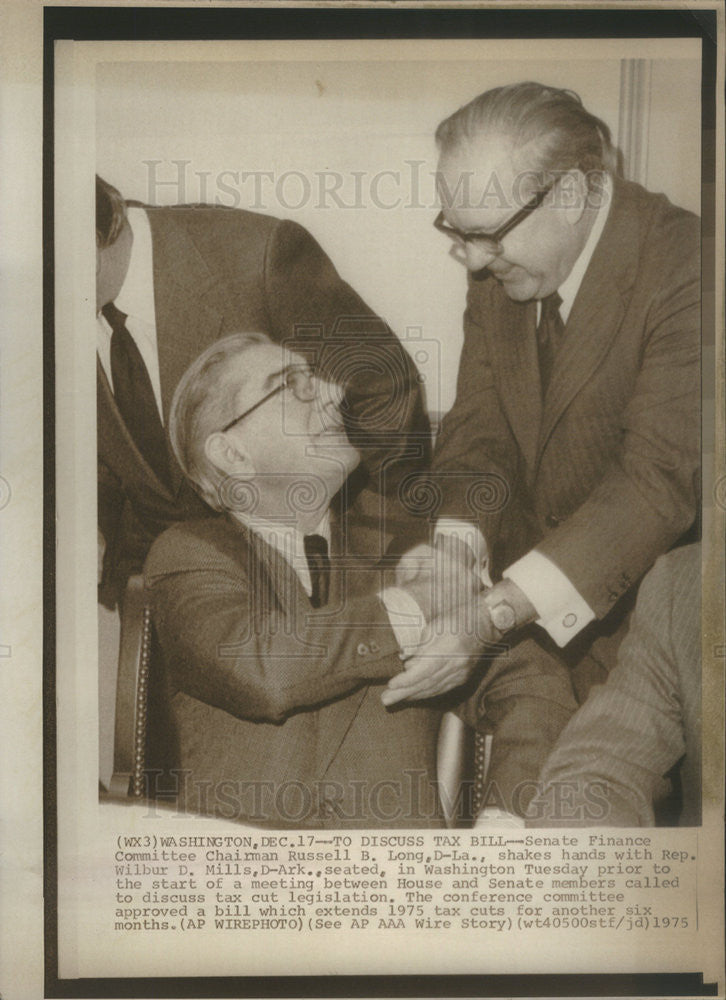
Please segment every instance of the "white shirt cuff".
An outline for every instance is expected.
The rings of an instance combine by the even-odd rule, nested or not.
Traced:
[[[441,518],[436,523],[434,534],[434,540],[439,535],[448,535],[456,538],[461,542],[469,546],[474,556],[481,580],[485,587],[493,587],[489,571],[489,560],[487,543],[477,526],[471,523],[451,518]]]
[[[503,576],[517,585],[534,607],[538,615],[536,622],[546,630],[559,647],[563,647],[590,622],[595,619],[596,615],[562,571],[549,559],[534,548],[504,571]]]
[[[379,595],[388,616],[394,635],[404,657],[409,657],[420,644],[426,624],[424,616],[417,602],[409,592],[399,587],[391,586],[381,591]]]

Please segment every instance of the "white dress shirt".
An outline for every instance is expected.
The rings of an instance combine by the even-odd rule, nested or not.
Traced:
[[[591,621],[595,618],[595,614],[567,577],[554,563],[535,548],[514,563],[503,572],[503,576],[513,581],[525,595],[537,612],[536,622],[548,632],[558,646],[563,647]],[[602,202],[587,240],[569,275],[557,290],[562,300],[559,311],[565,324],[606,223],[612,198],[612,180],[606,175]],[[491,587],[488,547],[484,538],[473,524],[443,517],[437,523],[435,533],[454,535],[469,544],[475,556],[484,583]],[[541,302],[537,301],[537,322],[541,312]]]
[[[127,217],[133,236],[129,266],[123,285],[114,302],[117,308],[127,316],[125,325],[140,351],[149,374],[160,417],[163,421],[155,310],[154,303],[152,244],[150,226],[146,212],[139,207],[128,207]],[[113,384],[111,369],[111,342],[112,330],[100,311],[97,315],[97,349],[102,366],[112,388]]]

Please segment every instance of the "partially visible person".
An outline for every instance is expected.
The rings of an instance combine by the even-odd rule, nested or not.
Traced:
[[[681,761],[678,783],[682,800],[679,824],[687,827],[701,824],[701,557],[700,544],[680,547],[660,558],[641,584],[630,629],[620,648],[618,661],[605,684],[596,687],[562,733],[541,774],[538,794],[531,800],[527,813],[530,826],[654,826],[656,800],[664,786],[663,777]]]
[[[169,524],[209,514],[209,509],[187,484],[168,440],[169,407],[178,381],[193,359],[218,338],[242,329],[259,329],[277,343],[291,342],[328,377],[345,385],[342,409],[348,433],[363,457],[350,498],[360,513],[356,523],[380,524],[382,510],[393,524],[402,512],[398,498],[399,479],[428,461],[431,434],[415,365],[400,341],[340,276],[313,237],[298,224],[247,211],[204,205],[157,207],[126,201],[112,185],[96,177],[96,262],[99,558],[102,562],[99,598],[106,607],[115,607],[129,575],[140,571],[151,543]]]
[[[220,340],[205,350],[180,381],[171,406],[169,428],[176,459],[190,483],[217,516],[178,523],[157,538],[146,561],[145,576],[169,682],[180,808],[264,825],[290,827],[437,827],[443,823],[436,792],[435,751],[440,712],[424,704],[387,711],[380,698],[386,681],[399,671],[408,643],[421,637],[421,622],[416,603],[400,606],[384,590],[383,571],[376,566],[375,546],[364,544],[357,556],[350,550],[345,491],[360,457],[346,435],[341,407],[342,389],[311,370],[303,358],[258,334],[238,334]]]

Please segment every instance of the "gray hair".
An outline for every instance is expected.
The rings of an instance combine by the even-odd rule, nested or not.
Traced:
[[[229,377],[230,361],[256,345],[272,343],[264,333],[252,332],[234,334],[221,339],[212,344],[193,361],[178,384],[172,400],[169,419],[169,434],[174,453],[182,470],[206,502],[217,511],[224,509],[220,499],[220,487],[226,477],[206,456],[205,443],[210,434],[219,430],[235,416],[234,409],[235,401],[241,385],[238,375],[233,379]]]
[[[442,152],[449,152],[483,133],[504,135],[511,139],[515,151],[527,145],[536,161],[525,165],[533,171],[548,174],[578,169],[589,179],[592,174],[620,174],[618,152],[613,145],[610,130],[606,124],[583,107],[580,97],[571,90],[560,89],[533,82],[523,82],[489,90],[478,96],[440,123],[436,132],[436,142]]]

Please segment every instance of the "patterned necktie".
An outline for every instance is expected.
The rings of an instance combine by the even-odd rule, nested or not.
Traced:
[[[316,534],[304,535],[304,547],[310,573],[312,588],[310,600],[313,608],[319,608],[327,604],[329,596],[330,576],[330,560],[328,554],[328,543],[324,537]]]
[[[564,329],[564,325],[559,310],[562,300],[556,291],[541,301],[541,311],[540,320],[536,330],[542,398],[545,398],[550,381],[555,357]]]
[[[165,434],[160,418],[149,373],[137,345],[125,325],[126,315],[111,302],[102,308],[102,313],[112,329],[111,348],[111,368],[114,396],[124,422],[136,445],[148,463],[163,482],[169,483],[169,463]]]

